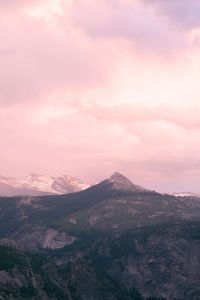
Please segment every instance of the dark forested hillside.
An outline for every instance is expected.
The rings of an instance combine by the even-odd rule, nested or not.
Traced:
[[[196,198],[182,198],[164,195],[138,187],[120,174],[115,175],[110,178],[82,192],[59,196],[30,197],[0,198],[0,299],[55,299],[84,300],[167,299],[193,300],[200,299],[200,289],[198,283],[200,279],[200,200]]]

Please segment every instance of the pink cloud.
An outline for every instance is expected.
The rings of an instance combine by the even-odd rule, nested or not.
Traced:
[[[124,105],[109,105],[111,106],[101,105],[100,103],[89,106],[82,105],[82,110],[87,112],[91,114],[101,121],[120,123],[148,122],[165,122],[170,123],[174,125],[179,126],[185,129],[200,129],[200,119],[199,121],[200,107],[183,108],[179,108],[168,105],[161,105],[154,107],[150,108],[143,105],[132,105],[128,104]],[[192,115],[192,118],[187,117]]]
[[[167,1],[153,1],[119,1],[115,2],[111,1],[92,2],[79,0],[73,2],[72,17],[74,24],[78,26],[93,38],[124,39],[129,41],[135,45],[139,50],[164,53],[168,53],[176,51],[178,49],[184,49],[190,46],[190,41],[188,40],[187,33],[177,25],[182,21],[183,24],[194,20],[194,24],[198,25],[197,21],[199,16],[200,4],[195,5],[190,3],[184,4],[180,1]]]
[[[107,79],[113,63],[114,58],[114,54],[109,45],[102,43],[100,50],[98,45],[89,41],[87,38],[77,32],[74,36],[70,29],[64,31],[58,24],[56,19],[48,21],[26,17],[14,18],[12,24],[7,18],[1,21],[2,25],[0,31],[1,46],[0,51],[0,103],[7,103],[21,101],[33,101],[40,96],[56,89],[71,88],[81,89],[88,85],[92,86]]]
[[[136,182],[154,188],[165,191],[173,191],[179,187],[179,181],[187,182],[188,189],[191,183],[193,187],[198,192],[198,182],[200,177],[199,168],[199,150],[200,144],[199,131],[193,130],[189,132],[182,127],[161,120],[155,116],[152,120],[144,116],[133,121],[110,117],[106,120],[101,118],[94,118],[91,112],[83,111],[77,105],[75,111],[67,112],[61,116],[55,113],[51,115],[45,123],[38,122],[38,114],[41,110],[40,105],[22,105],[4,110],[1,116],[1,125],[0,129],[1,141],[0,155],[1,159],[1,169],[4,174],[12,173],[12,175],[23,176],[30,171],[55,174],[68,173],[81,177],[86,180],[93,181],[102,179],[114,170],[118,170],[124,173]],[[122,110],[121,114],[125,117],[128,113]],[[45,107],[48,109],[48,102]]]
[[[143,0],[144,4],[152,6],[153,5],[156,10],[158,14],[161,14],[166,16],[171,19],[174,23],[180,26],[186,30],[199,27],[200,25],[200,2],[195,0],[191,1],[173,0],[168,1],[162,0]]]
[[[0,24],[0,130],[1,142],[0,153],[1,173],[5,175],[24,176],[30,172],[56,174],[68,173],[92,182],[104,178],[117,169],[137,183],[163,191],[190,190],[199,191],[200,167],[199,157],[200,145],[199,130],[200,126],[199,117],[199,59],[194,50],[193,41],[190,36],[191,30],[198,25],[197,16],[198,12],[192,4],[182,4],[177,1],[163,3],[153,1],[149,4],[139,1],[84,1],[76,0],[69,6],[63,5],[61,14],[40,11],[41,2],[9,1],[0,4],[2,10]],[[176,56],[167,55],[174,51]],[[179,27],[182,21],[187,25]],[[181,8],[180,14],[177,7]]]

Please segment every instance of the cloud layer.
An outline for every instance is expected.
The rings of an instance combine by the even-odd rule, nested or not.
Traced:
[[[1,173],[5,175],[24,176],[29,172],[59,174],[68,173],[92,182],[102,179],[116,170],[123,172],[137,183],[162,191],[199,191],[200,167],[199,153],[200,149],[200,89],[199,85],[200,69],[199,45],[200,23],[200,1],[128,0],[109,1],[74,0],[66,1],[58,0],[28,1],[12,0],[0,3],[0,128],[1,142],[0,153]]]

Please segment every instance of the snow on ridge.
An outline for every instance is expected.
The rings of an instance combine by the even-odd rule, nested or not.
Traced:
[[[181,193],[173,193],[173,196],[178,197],[193,197],[200,198],[200,194],[193,193],[189,192],[183,192]]]
[[[58,194],[63,194],[67,193],[80,191],[86,189],[92,185],[85,183],[78,179],[68,175],[63,175],[59,177],[56,177],[43,175],[32,173],[30,173],[25,179],[21,179],[19,180],[12,178],[1,176],[0,177],[0,183],[3,183],[13,188],[14,194],[15,190],[17,195],[17,191],[22,190],[28,193],[28,195],[30,191],[34,191],[43,193]],[[0,189],[0,193],[1,195],[1,191]]]

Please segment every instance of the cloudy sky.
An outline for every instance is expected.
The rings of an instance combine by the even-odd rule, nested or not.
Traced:
[[[136,183],[161,191],[189,191],[200,192],[200,0],[35,0],[7,0],[0,3],[0,174],[18,177],[22,177],[31,172],[54,175],[69,174],[90,182],[100,180],[119,170]]]

